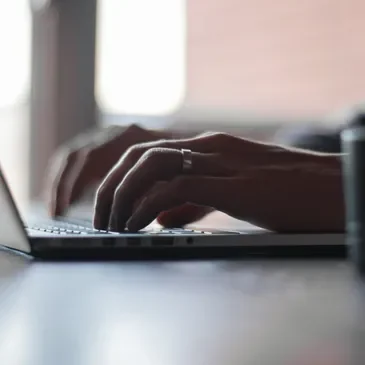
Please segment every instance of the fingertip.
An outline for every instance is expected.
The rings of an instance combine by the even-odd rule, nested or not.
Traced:
[[[50,194],[46,196],[48,208],[48,212],[51,217],[54,218],[58,216],[62,216],[67,207],[67,205],[61,198],[59,191],[52,191]]]
[[[55,218],[57,215],[61,215],[61,212],[58,206],[54,203],[50,203],[49,207],[48,208],[48,213],[51,218]]]
[[[164,227],[171,228],[173,225],[170,224],[174,222],[174,219],[171,219],[170,214],[169,216],[168,212],[163,212],[159,214],[157,218],[157,223],[158,223]]]
[[[93,220],[93,227],[96,229],[103,229],[103,227],[101,227],[101,221],[98,215],[94,213]]]
[[[45,211],[46,209],[46,213],[49,217],[53,218],[55,214],[55,202],[52,196],[52,195],[53,194],[46,190],[43,190],[40,195],[40,200],[44,205]]]
[[[107,216],[103,217],[102,214],[96,211],[94,211],[93,222],[93,226],[95,229],[104,230],[113,230],[114,227],[111,227],[109,224],[109,216]]]
[[[139,231],[141,228],[140,226],[139,228],[138,222],[137,222],[133,219],[129,219],[126,224],[126,228],[127,228],[129,232],[134,232],[134,233]]]
[[[54,211],[54,217],[60,216],[64,215],[66,208],[67,210],[67,206],[64,206],[66,205],[59,203],[61,202],[57,202]]]
[[[53,219],[55,218],[55,213],[53,209],[49,208],[47,211],[49,217]]]
[[[102,218],[98,210],[94,206],[93,219],[93,227],[100,230],[101,229],[106,230],[110,227],[108,227],[109,220],[102,219]]]
[[[116,232],[120,231],[119,223],[116,215],[112,212],[108,220],[107,227],[107,229],[111,231]]]
[[[158,217],[157,220],[158,223],[162,226],[166,228],[179,228],[184,226],[195,221],[195,219],[186,219],[166,217]]]

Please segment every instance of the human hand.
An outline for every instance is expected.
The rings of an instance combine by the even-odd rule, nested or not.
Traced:
[[[64,146],[56,153],[50,164],[50,171],[47,177],[46,192],[46,199],[50,216],[62,215],[72,203],[76,201],[86,190],[102,180],[124,152],[132,145],[149,141],[155,141],[164,136],[160,133],[148,130],[132,125],[126,128],[118,126],[100,129],[80,135]]]
[[[303,176],[297,171],[306,166],[314,171],[320,164],[317,156],[290,150],[277,146],[247,140],[220,133],[213,133],[189,139],[151,142],[133,146],[122,157],[109,173],[98,189],[95,203],[94,222],[95,228],[122,231],[127,227],[130,231],[136,231],[146,226],[163,212],[168,212],[189,203],[203,216],[209,210],[216,209],[237,218],[274,229],[284,229],[291,226],[298,230],[304,218],[291,212],[302,205],[303,209],[311,208],[310,204],[313,200],[308,194],[313,193],[313,189],[302,185]],[[181,149],[192,149],[193,167],[187,174],[182,171],[182,158]]]

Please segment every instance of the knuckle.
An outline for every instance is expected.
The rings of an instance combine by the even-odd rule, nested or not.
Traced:
[[[143,129],[138,125],[134,123],[130,125],[125,129],[125,132],[132,133],[141,132]]]
[[[100,186],[99,186],[96,192],[96,202],[102,202],[106,197],[108,193],[108,191],[107,187],[103,184]]]
[[[226,141],[231,139],[231,137],[228,133],[222,132],[218,132],[213,134],[213,138],[217,140],[217,142],[226,142]]]
[[[72,150],[66,155],[66,159],[69,163],[70,162],[74,160],[79,156],[80,152],[79,150]]]
[[[132,124],[130,125],[124,129],[124,131],[120,134],[122,138],[128,139],[138,143],[141,142],[146,141],[144,140],[148,139],[149,132],[145,129],[136,124]]]
[[[72,139],[67,143],[67,147],[73,150],[79,150],[92,144],[95,138],[93,137],[94,133],[89,131],[78,135]]]
[[[141,161],[144,163],[155,163],[156,161],[160,161],[162,154],[162,149],[158,148],[151,148],[146,151],[143,154],[141,158]]]
[[[123,133],[122,127],[112,125],[114,126],[108,126],[96,131],[93,135],[92,139],[92,143],[94,146],[102,148],[111,144],[113,144],[113,142],[119,141],[119,138]]]
[[[216,132],[210,131],[206,131],[204,132],[203,132],[197,135],[198,139],[199,138],[209,137],[216,134]]]
[[[232,136],[227,133],[223,132],[206,132],[199,135],[198,138],[200,138],[204,141],[208,143],[214,144],[216,146],[224,146],[232,140]]]
[[[51,175],[57,176],[62,171],[70,166],[74,164],[77,159],[79,154],[78,150],[71,149],[67,147],[63,147],[59,149],[58,149],[52,158],[50,159],[49,164],[49,168]]]
[[[143,152],[143,148],[142,145],[137,145],[139,144],[131,146],[130,146],[125,153],[125,159],[128,161],[133,161],[138,159]]]
[[[61,159],[67,162],[69,162],[75,159],[77,156],[79,152],[79,149],[77,149],[69,147],[63,147],[59,149],[56,154],[57,158]]]
[[[90,147],[86,146],[78,149],[69,150],[68,154],[66,154],[65,159],[66,163],[75,163],[75,161],[84,163],[88,162],[97,156],[97,151]]]
[[[99,154],[100,154],[100,150],[97,148],[85,148],[81,150],[80,149],[79,153],[86,162],[92,161],[97,159]]]
[[[221,132],[213,134],[212,137],[213,144],[218,148],[218,149],[223,150],[227,149],[230,145],[231,146],[234,141],[232,140],[232,136],[227,133]]]

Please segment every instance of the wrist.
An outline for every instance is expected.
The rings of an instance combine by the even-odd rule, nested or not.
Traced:
[[[286,164],[293,165],[293,167],[308,166],[306,167],[312,166],[320,171],[323,169],[328,172],[330,171],[340,175],[342,170],[341,160],[342,156],[341,154],[337,154],[316,152],[308,150],[292,148],[290,147],[278,147],[278,153],[280,162]]]

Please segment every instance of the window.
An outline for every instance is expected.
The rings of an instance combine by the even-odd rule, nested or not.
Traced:
[[[96,96],[101,109],[107,113],[120,114],[155,115],[162,115],[171,113],[179,107],[184,97],[185,79],[185,21],[184,0],[99,0],[98,11],[98,24]]]
[[[0,47],[1,51],[0,66],[0,162],[11,185],[12,190],[18,203],[22,206],[27,201],[27,187],[28,175],[27,171],[28,141],[28,109],[30,86],[30,55],[31,33],[31,18],[29,6],[29,0],[18,0],[14,1],[0,0]]]
[[[186,110],[212,111],[219,110],[232,116],[232,111],[245,116],[249,111],[258,114],[308,118],[322,116],[349,104],[365,100],[365,52],[361,46],[365,29],[363,18],[365,3],[355,0],[342,0],[331,2],[324,0],[292,1],[286,0],[279,2],[268,0],[251,1],[243,0],[100,0],[98,43],[98,73],[97,96],[102,110],[118,114],[148,114],[153,115],[167,113],[182,107]]]

